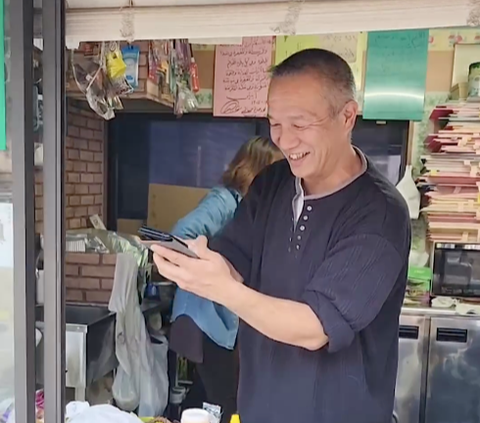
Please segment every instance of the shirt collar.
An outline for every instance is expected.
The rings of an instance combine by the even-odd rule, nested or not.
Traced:
[[[359,174],[355,175],[349,180],[345,182],[345,184],[338,188],[334,191],[321,194],[309,195],[305,196],[305,193],[302,184],[301,178],[295,177],[295,184],[296,196],[300,196],[306,200],[311,200],[321,198],[330,195],[339,190],[347,186],[355,180],[366,172],[368,168],[368,162],[363,152],[357,147],[353,146],[354,149],[360,158],[362,162],[362,168]]]

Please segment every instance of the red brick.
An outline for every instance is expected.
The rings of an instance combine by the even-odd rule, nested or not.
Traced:
[[[82,228],[86,228],[88,227],[87,223],[87,219],[83,217],[80,220],[80,227]]]
[[[100,142],[96,141],[89,141],[88,144],[88,149],[91,151],[102,151],[102,145]]]
[[[89,290],[96,290],[100,289],[100,279],[92,278],[83,278],[79,277],[77,278],[66,278],[66,284],[67,288],[77,288]]]
[[[73,115],[72,117],[72,121],[73,125],[81,127],[83,127],[87,126],[87,118],[80,115]]]
[[[93,139],[100,141],[104,141],[105,139],[103,131],[93,131]]]
[[[80,196],[69,196],[68,199],[68,205],[71,206],[79,206],[81,202],[81,200]],[[75,215],[73,215],[69,217],[73,217]]]
[[[86,139],[81,139],[75,138],[74,141],[74,148],[76,148],[82,150],[87,150],[88,148],[88,141],[84,140]]]
[[[89,208],[88,206],[88,211],[87,215],[90,216],[98,214],[102,213],[101,212],[101,208],[98,206],[90,206]]]
[[[35,212],[35,221],[38,222],[43,221],[43,210],[40,209],[36,209]]]
[[[67,136],[65,139],[65,146],[68,148],[73,148],[74,144],[74,139],[70,137]]]
[[[87,171],[90,173],[99,173],[102,171],[100,163],[87,163]]]
[[[36,222],[35,225],[35,233],[40,234],[44,233],[43,232],[43,222]]]
[[[93,183],[94,181],[94,179],[93,174],[86,173],[82,173],[84,174],[81,174],[81,182],[84,183]]]
[[[71,184],[66,184],[65,187],[65,194],[73,194],[75,191],[75,186]]]
[[[88,189],[88,185],[80,184],[75,186],[75,194],[88,194],[89,190]]]
[[[92,129],[80,128],[80,137],[87,139],[93,139],[93,135],[94,136]]]
[[[70,161],[66,161],[65,164],[65,171],[73,171],[74,169],[74,163],[76,162]]]
[[[68,276],[78,276],[79,274],[79,266],[71,265],[65,265],[65,275]]]
[[[78,218],[75,218],[71,219],[67,222],[69,229],[78,229],[82,227],[81,220]]]
[[[92,277],[107,278],[113,278],[115,273],[115,266],[108,266],[105,265],[101,266],[82,266],[81,271],[82,276]]]
[[[83,161],[89,162],[94,161],[94,153],[87,151],[80,151],[80,159]]]
[[[43,207],[43,196],[38,196],[36,197],[35,198],[35,208],[40,209],[44,208]]]
[[[35,174],[35,182],[38,183],[43,183],[43,172],[41,171],[37,171]]]
[[[102,174],[95,174],[94,177],[94,182],[96,183],[103,184],[104,182],[104,175]]]
[[[35,195],[38,196],[42,196],[43,194],[43,184],[35,184]]]
[[[101,130],[103,125],[103,121],[99,119],[88,119],[87,122],[87,127],[93,129],[97,130]]]
[[[76,207],[75,210],[75,217],[81,217],[88,216],[88,214],[87,207]]]
[[[74,163],[73,161],[74,171],[80,173],[85,172],[87,168],[86,163],[78,161],[75,161]]]
[[[70,124],[71,125],[67,125],[67,135],[71,137],[76,137],[80,136],[80,132],[79,128],[74,126]]]
[[[66,301],[77,302],[84,302],[85,300],[83,291],[74,289],[67,289],[66,292]]]
[[[92,194],[101,194],[102,192],[102,186],[97,184],[92,184],[94,185],[89,185],[89,193]]]
[[[111,291],[113,288],[114,279],[102,279],[101,282],[101,288],[102,290]]]
[[[86,296],[86,301],[90,303],[102,303],[104,304],[109,302],[111,294],[111,292],[107,291],[87,291],[85,292]]]
[[[94,253],[66,253],[65,258],[67,263],[85,264],[89,264],[93,265],[101,263],[100,262],[100,254]]]
[[[95,203],[95,197],[93,196],[87,195],[89,196],[82,196],[81,199],[81,204],[84,205],[94,205]]]
[[[95,198],[95,204],[101,204],[99,205],[103,204],[103,196],[101,195],[96,195]]]
[[[67,173],[67,182],[72,183],[76,183],[80,182],[80,174],[76,173]]]
[[[80,158],[80,154],[79,150],[73,149],[67,149],[67,158],[71,160],[79,160]]]
[[[115,266],[117,261],[117,255],[115,254],[101,254],[100,256],[102,264]]]
[[[79,112],[82,115],[87,117],[91,119],[96,119],[99,117],[90,109],[80,109]]]
[[[72,207],[67,207],[65,211],[65,216],[66,218],[70,218],[74,217],[74,213],[75,209]],[[71,199],[69,199],[69,203],[70,203]]]
[[[94,156],[94,161],[97,162],[103,162],[103,153],[95,153]]]

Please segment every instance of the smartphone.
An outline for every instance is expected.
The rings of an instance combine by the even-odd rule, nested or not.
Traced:
[[[189,257],[198,259],[198,257],[188,246],[188,245],[178,238],[170,234],[156,230],[155,233],[155,238],[157,239],[143,240],[141,241],[143,245],[147,246],[149,248],[153,245],[160,245],[164,247],[177,252],[185,255]]]

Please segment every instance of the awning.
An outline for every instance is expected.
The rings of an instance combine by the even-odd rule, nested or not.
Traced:
[[[464,0],[336,0],[279,2],[244,0],[244,4],[233,4],[231,0],[68,0],[66,23],[67,46],[73,46],[83,41],[104,41],[131,38],[137,40],[191,38],[216,38],[289,34],[312,34],[422,28],[456,27],[479,23],[480,15],[478,1]]]

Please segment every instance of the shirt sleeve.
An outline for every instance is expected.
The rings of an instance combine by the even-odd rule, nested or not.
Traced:
[[[348,237],[338,242],[325,259],[304,292],[303,300],[307,303],[318,317],[329,340],[328,347],[328,352],[336,352],[349,346],[353,341],[355,334],[368,326],[376,317],[392,291],[402,271],[407,268],[408,255],[403,259],[391,242],[378,235],[370,234],[362,234]]]
[[[251,186],[247,194],[241,202],[237,209],[233,219],[224,227],[222,231],[209,242],[209,248],[219,253],[230,262],[243,278],[246,284],[250,276],[254,231],[254,223],[260,196],[260,183],[257,178]]]
[[[220,231],[224,226],[233,216],[237,205],[235,200],[231,193],[226,188],[218,189],[214,188],[208,193],[195,209],[177,222],[171,232],[174,235],[182,239],[194,239],[202,235],[210,238]]]

